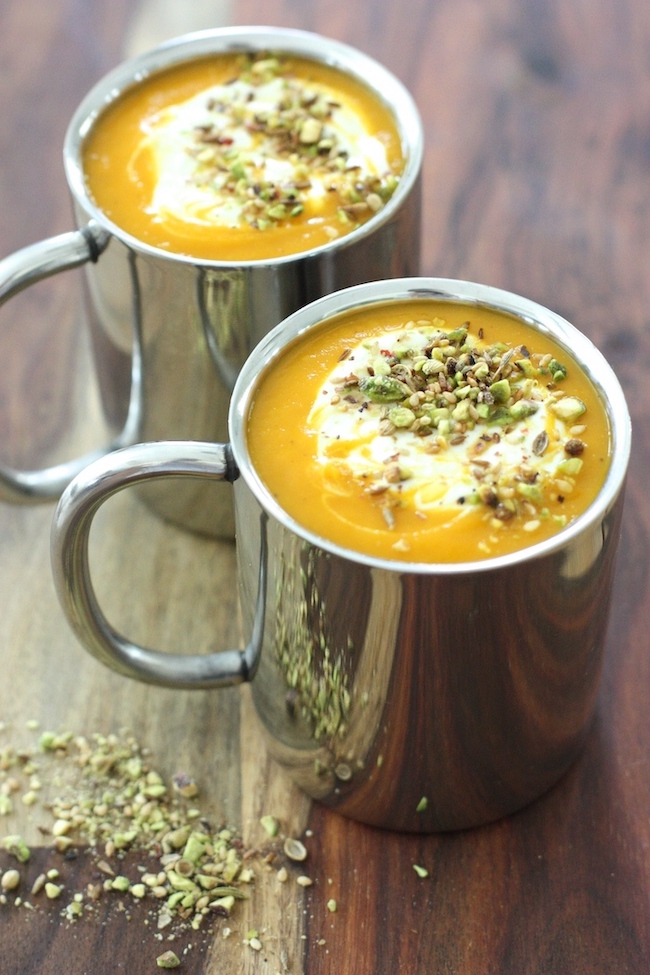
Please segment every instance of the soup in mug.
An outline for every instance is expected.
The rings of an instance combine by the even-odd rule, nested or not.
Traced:
[[[400,135],[392,112],[363,83],[332,67],[296,55],[252,54],[218,54],[177,65],[148,77],[119,96],[98,116],[83,145],[83,165],[88,191],[95,203],[116,225],[151,246],[196,258],[247,261],[290,255],[324,245],[351,232],[383,208],[397,186],[404,164]]]
[[[344,548],[380,558],[429,563],[471,561],[499,556],[527,547],[562,530],[594,501],[607,476],[610,454],[610,424],[599,394],[581,367],[561,345],[514,316],[479,306],[432,299],[381,303],[342,313],[294,340],[262,375],[255,391],[248,419],[247,440],[253,466],[279,505],[304,528]]]

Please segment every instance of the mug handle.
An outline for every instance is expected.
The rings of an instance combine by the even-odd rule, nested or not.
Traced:
[[[55,236],[24,248],[0,261],[0,307],[12,297],[29,286],[62,271],[68,270],[89,262],[96,263],[108,244],[111,235],[92,222],[85,228]],[[26,504],[56,499],[76,474],[91,462],[125,444],[133,442],[139,423],[139,395],[133,396],[133,389],[125,427],[113,442],[73,460],[39,470],[19,471],[0,464],[0,500]],[[134,341],[134,358],[132,372],[132,383],[139,378],[139,359],[137,345]]]
[[[184,689],[202,689],[237,684],[251,679],[256,669],[262,646],[266,605],[267,552],[266,513],[261,514],[260,533],[260,560],[256,609],[250,641],[244,649],[192,655],[163,653],[129,642],[110,625],[98,604],[90,575],[88,545],[93,517],[109,497],[132,485],[164,478],[189,475],[231,482],[240,476],[229,445],[188,441],[162,441],[125,447],[99,459],[82,471],[65,489],[56,508],[52,527],[51,554],[55,587],[68,621],[86,649],[101,662],[125,676],[160,686]]]

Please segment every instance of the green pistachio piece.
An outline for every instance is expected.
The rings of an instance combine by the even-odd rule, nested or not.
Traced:
[[[488,376],[489,372],[489,367],[486,361],[481,361],[475,366],[473,371],[474,377],[478,380],[484,379]]]
[[[583,462],[581,458],[577,457],[571,457],[560,462],[557,467],[557,473],[570,476],[576,476],[580,472]]]
[[[572,421],[586,412],[586,405],[578,398],[574,396],[566,396],[549,404],[549,409],[560,419],[566,421]]]
[[[382,403],[396,402],[402,400],[411,394],[411,391],[407,385],[394,377],[388,376],[375,376],[362,379],[359,383],[359,390],[373,402]]]
[[[185,891],[176,891],[167,898],[166,902],[168,909],[173,910],[184,899],[185,895]]]
[[[25,863],[30,859],[30,850],[23,838],[18,835],[7,835],[2,841],[2,846],[7,852],[13,856],[20,862]]]
[[[224,868],[222,876],[226,884],[230,884],[236,879],[242,864],[238,861],[234,861],[226,864]]]
[[[389,364],[384,356],[378,356],[373,362],[373,369],[375,377],[382,376],[386,376],[390,374],[391,368]],[[424,362],[429,361],[425,359]]]
[[[285,204],[279,203],[268,208],[266,212],[268,217],[274,220],[281,220],[285,218],[287,214],[287,210]]]
[[[183,851],[183,859],[187,860],[196,865],[204,854],[206,839],[200,834],[196,833],[192,833],[189,837]]]
[[[538,404],[533,401],[522,399],[520,399],[513,404],[510,408],[510,415],[516,420],[520,420],[532,415],[539,409]]]
[[[442,420],[449,420],[450,412],[449,408],[443,407],[435,408],[428,412],[434,427],[438,427]]]
[[[396,428],[409,428],[416,419],[415,413],[407,407],[403,407],[394,407],[389,410],[388,419]]]
[[[500,406],[491,411],[487,419],[487,423],[504,426],[513,421],[509,411],[506,407]]]
[[[269,815],[265,815],[260,818],[260,823],[271,838],[277,835],[279,828],[279,823],[276,817]]]
[[[465,342],[468,332],[467,327],[462,326],[447,333],[447,337],[450,342],[460,345]]]
[[[176,891],[196,891],[197,887],[193,880],[180,874],[173,870],[169,870],[167,876],[171,887]]]
[[[541,502],[543,499],[543,494],[540,485],[522,482],[517,484],[517,491],[521,496],[530,501]]]
[[[501,379],[491,385],[489,389],[496,403],[505,403],[511,395],[511,389],[509,381],[506,379]]]
[[[525,376],[532,378],[535,374],[535,370],[532,364],[529,359],[525,358],[523,359],[515,360],[515,365],[523,372]]]
[[[470,401],[463,399],[455,405],[451,413],[452,420],[453,419],[460,422],[466,422],[470,416]]]
[[[113,838],[114,845],[118,849],[125,849],[133,843],[137,836],[137,830],[126,831],[117,833]]]
[[[124,892],[128,891],[131,885],[129,880],[126,876],[122,875],[117,875],[111,882],[111,888],[119,892]]]
[[[159,968],[167,969],[171,969],[179,967],[181,963],[177,955],[172,950],[168,950],[156,958],[156,963]]]
[[[234,178],[238,180],[246,178],[246,170],[244,164],[240,161],[236,161],[231,168],[231,172]]]
[[[552,359],[548,365],[548,369],[552,377],[554,382],[559,382],[566,378],[567,374],[567,368],[556,359]]]

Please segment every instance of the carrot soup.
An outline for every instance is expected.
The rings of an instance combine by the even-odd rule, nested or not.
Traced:
[[[262,374],[253,396],[247,427],[247,441],[253,466],[264,484],[284,510],[308,531],[345,548],[379,558],[428,563],[466,562],[494,557],[523,549],[562,530],[594,501],[606,479],[610,457],[610,425],[600,394],[570,353],[547,335],[512,315],[475,304],[425,298],[381,303],[342,313],[294,340]]]
[[[298,56],[258,52],[246,54],[217,54],[186,62],[150,75],[120,95],[97,117],[84,142],[83,163],[87,189],[97,206],[119,227],[153,247],[196,258],[235,261],[261,260],[303,252],[345,236],[382,209],[397,187],[405,163],[398,126],[391,110],[362,82],[334,67]]]

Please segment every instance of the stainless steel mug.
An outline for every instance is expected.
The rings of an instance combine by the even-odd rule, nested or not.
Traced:
[[[295,310],[322,295],[361,282],[418,273],[420,246],[420,190],[423,138],[418,112],[409,93],[388,70],[358,50],[315,34],[287,29],[249,27],[216,29],[180,37],[115,68],[88,93],[73,116],[64,141],[64,167],[72,198],[77,230],[28,247],[0,263],[0,304],[29,284],[59,271],[84,264],[86,272],[86,307],[104,412],[116,439],[96,453],[44,471],[21,472],[0,467],[0,499],[25,502],[58,497],[65,484],[94,457],[136,440],[183,439],[220,441],[226,439],[228,403],[237,373],[251,350],[268,331]],[[111,222],[89,197],[82,167],[82,147],[100,111],[144,77],[173,65],[213,53],[268,50],[283,51],[329,64],[362,81],[393,112],[403,144],[405,168],[397,189],[388,204],[361,227],[333,242],[295,256],[243,262],[196,260],[144,244]],[[147,499],[160,514],[188,528],[228,538],[234,529],[231,497],[202,482],[178,486],[156,486]]]
[[[87,649],[106,664],[133,678],[174,687],[208,687],[248,680],[271,753],[309,795],[363,822],[408,831],[446,830],[481,825],[520,808],[550,788],[575,760],[587,735],[597,696],[631,440],[630,419],[621,387],[607,362],[587,338],[553,312],[514,294],[472,283],[424,278],[370,283],[327,296],[292,315],[261,342],[244,365],[234,389],[229,418],[230,444],[164,443],[131,446],[93,464],[72,483],[59,502],[53,526],[53,570],[59,597],[72,627]],[[295,336],[342,311],[384,300],[425,296],[442,297],[511,312],[555,339],[580,362],[601,394],[611,424],[611,465],[598,499],[558,534],[515,553],[478,561],[449,564],[411,564],[370,557],[342,548],[308,532],[282,510],[260,480],[247,451],[246,421],[258,376]],[[189,474],[204,480],[234,482],[240,596],[247,644],[244,650],[191,656],[161,654],[133,644],[113,630],[97,605],[88,568],[88,536],[94,514],[107,498],[128,485]]]

